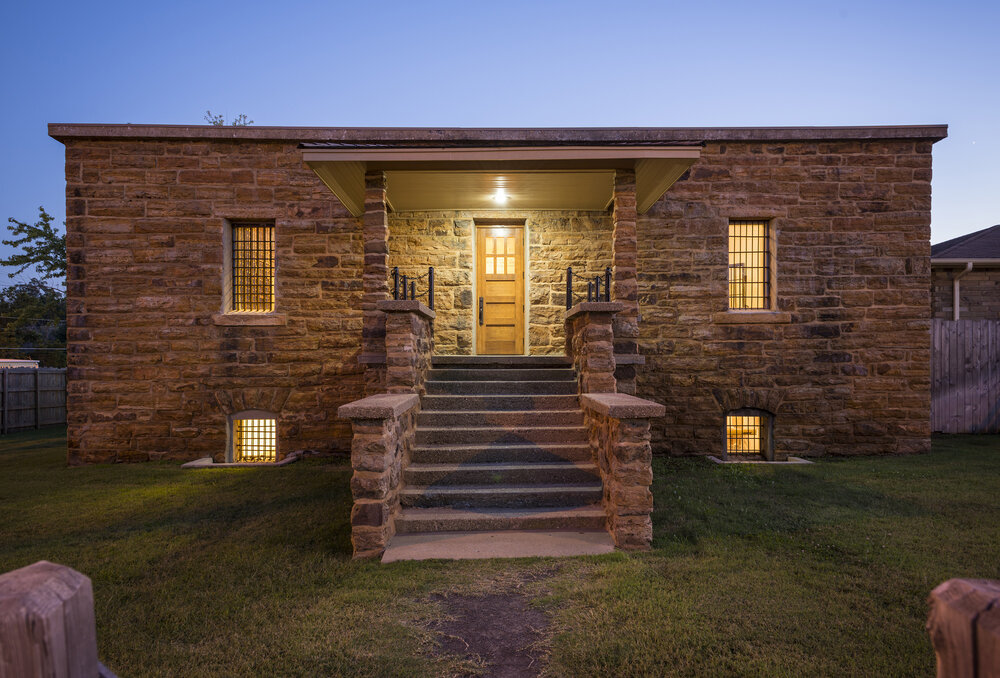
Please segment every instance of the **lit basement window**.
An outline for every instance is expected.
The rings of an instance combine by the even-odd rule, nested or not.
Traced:
[[[767,452],[767,424],[766,417],[761,413],[740,413],[726,415],[726,453],[728,458],[761,458]]]
[[[233,420],[233,461],[238,463],[253,462],[276,462],[277,437],[276,432],[276,420],[272,418],[246,418]]]

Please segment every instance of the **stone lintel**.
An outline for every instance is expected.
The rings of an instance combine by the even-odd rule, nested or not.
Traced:
[[[765,311],[730,311],[726,312],[716,313],[712,315],[712,321],[717,324],[787,324],[791,322],[791,314],[787,312]]]
[[[580,399],[582,407],[613,418],[626,419],[661,417],[665,415],[665,406],[651,401],[620,393],[592,393],[580,395]]]
[[[283,326],[287,324],[287,316],[282,313],[217,313],[212,315],[212,321],[214,325],[221,326]]]
[[[624,309],[624,305],[622,302],[613,301],[609,302],[580,302],[564,313],[564,318],[568,320],[583,313],[615,313]]]
[[[422,316],[428,319],[434,319],[437,313],[418,300],[383,300],[376,303],[376,309],[387,313],[404,312],[412,312]]]
[[[344,419],[386,419],[398,417],[419,405],[419,396],[415,394],[377,394],[344,405],[338,408],[337,417]]]

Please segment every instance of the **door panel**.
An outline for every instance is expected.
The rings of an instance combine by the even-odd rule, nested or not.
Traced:
[[[524,354],[524,277],[523,226],[482,226],[477,229],[476,253],[477,259],[477,292],[480,298],[477,341],[477,354]]]

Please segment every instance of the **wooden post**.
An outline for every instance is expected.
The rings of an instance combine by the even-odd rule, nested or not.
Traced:
[[[1000,581],[953,579],[941,584],[932,591],[930,599],[931,608],[926,626],[936,653],[938,678],[1000,678]]]
[[[96,628],[92,587],[89,578],[68,567],[40,560],[32,565],[0,575],[0,676],[51,676],[61,678],[95,678],[102,674],[97,654]]]
[[[34,427],[36,430],[40,428],[40,383],[41,373],[39,369],[36,369],[34,375],[35,397],[35,425]]]

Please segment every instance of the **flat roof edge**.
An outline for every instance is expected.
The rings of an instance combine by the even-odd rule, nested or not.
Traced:
[[[446,142],[482,143],[547,142],[557,144],[614,142],[623,143],[726,141],[769,141],[874,140],[905,139],[938,141],[947,137],[948,125],[761,127],[689,127],[509,128],[301,127],[178,125],[49,123],[48,135],[58,140],[82,138],[152,140],[221,140],[244,141],[331,142],[423,143]]]

